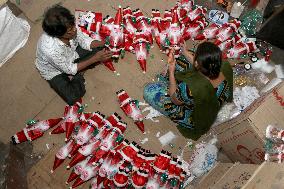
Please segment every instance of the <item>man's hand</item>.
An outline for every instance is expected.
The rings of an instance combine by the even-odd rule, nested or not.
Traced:
[[[83,70],[88,67],[88,66],[96,64],[94,65],[96,65],[100,63],[110,59],[112,57],[113,53],[110,51],[103,50],[99,51],[94,55],[92,57],[77,64],[77,70],[78,72]]]
[[[112,57],[113,53],[110,51],[104,50],[102,50],[98,52],[92,57],[90,58],[94,61],[92,62],[102,62],[108,60]]]
[[[104,41],[99,41],[96,40],[92,41],[90,46],[91,48],[91,49],[99,47],[103,47],[105,45],[105,41],[103,40]]]

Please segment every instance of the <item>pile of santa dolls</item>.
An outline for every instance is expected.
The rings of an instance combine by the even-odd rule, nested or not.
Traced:
[[[63,117],[59,118],[40,121],[31,120],[23,130],[11,137],[14,144],[18,144],[27,141],[33,141],[42,136],[49,129],[56,127],[50,134],[56,134],[65,133],[65,140],[66,144],[56,153],[53,167],[50,173],[53,173],[67,158],[71,159],[66,169],[73,169],[66,183],[67,184],[74,181],[71,188],[74,188],[92,179],[91,188],[114,188],[118,187],[123,188],[131,187],[137,188],[150,187],[157,188],[161,187],[172,188],[178,188],[183,186],[184,179],[190,176],[189,171],[185,171],[182,160],[175,157],[169,152],[162,150],[160,154],[154,154],[149,150],[145,150],[135,142],[129,142],[123,135],[127,127],[126,123],[122,121],[120,116],[116,113],[106,118],[99,112],[84,112],[84,106],[82,106],[81,101],[72,106],[66,105]],[[124,90],[117,91],[118,101],[123,112],[132,119],[137,127],[144,133],[143,117],[135,100],[132,100]]]
[[[249,40],[245,37],[241,36],[238,32],[241,22],[235,19],[221,25],[216,23],[209,24],[206,18],[207,8],[196,5],[190,0],[180,0],[169,10],[165,10],[163,17],[158,9],[153,9],[151,18],[145,17],[139,8],[132,11],[130,7],[122,8],[119,5],[115,18],[108,15],[103,19],[102,13],[98,13],[87,11],[76,10],[76,22],[78,27],[87,35],[97,40],[102,40],[106,41],[105,48],[113,52],[113,59],[104,63],[111,71],[116,72],[114,67],[112,61],[118,61],[119,57],[124,57],[125,51],[136,54],[136,57],[143,72],[146,73],[146,62],[149,52],[155,40],[162,53],[168,54],[170,49],[174,49],[175,54],[175,58],[179,58],[181,51],[181,45],[188,40],[212,40],[223,52],[223,58],[238,58],[251,52],[258,51],[255,42]]]

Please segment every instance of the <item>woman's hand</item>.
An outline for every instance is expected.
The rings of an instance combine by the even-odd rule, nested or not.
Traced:
[[[172,48],[169,53],[168,61],[168,65],[169,73],[174,73],[175,71],[175,67],[176,61],[174,57],[174,51]]]
[[[193,64],[194,58],[194,57],[193,53],[192,53],[187,50],[187,46],[185,42],[181,45],[181,51],[184,56],[188,59],[191,64]]]
[[[181,45],[181,53],[184,55],[185,54],[187,50],[186,51],[187,47],[185,40]]]

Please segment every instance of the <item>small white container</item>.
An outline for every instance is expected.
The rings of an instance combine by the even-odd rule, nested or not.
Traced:
[[[230,16],[234,17],[235,18],[239,18],[242,13],[244,9],[244,6],[239,2],[234,2],[234,3],[231,10]]]

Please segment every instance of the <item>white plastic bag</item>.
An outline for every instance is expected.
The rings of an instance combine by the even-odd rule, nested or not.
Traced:
[[[214,167],[215,163],[216,163],[218,150],[216,146],[217,138],[215,137],[212,139],[207,143],[201,143],[197,144],[189,162],[189,170],[195,177],[199,177],[206,173],[211,169]]]
[[[8,7],[9,6],[6,6],[1,9],[0,10],[0,67],[10,58],[15,54],[15,52],[25,45],[26,41],[27,42],[30,30],[30,26],[27,21],[24,20],[15,16]]]

